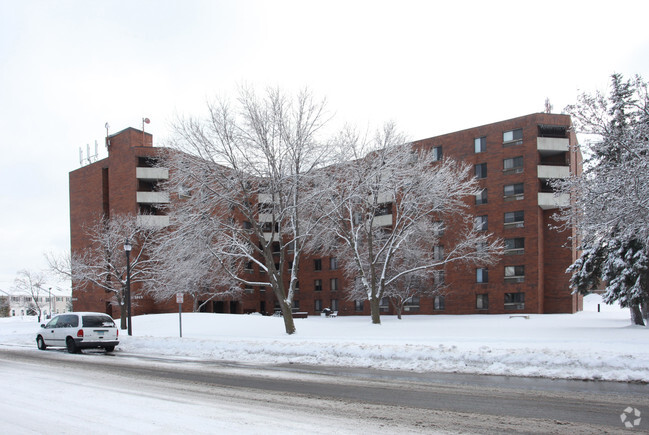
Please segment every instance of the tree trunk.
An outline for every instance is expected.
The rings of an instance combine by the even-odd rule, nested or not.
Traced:
[[[127,329],[127,309],[125,301],[121,301],[120,305],[120,327],[123,331]]]
[[[290,335],[295,333],[296,329],[294,324],[294,320],[292,315],[292,311],[291,307],[282,300],[280,300],[280,305],[284,321],[286,333]]]
[[[402,315],[403,305],[401,304],[397,304],[395,305],[397,312],[397,316],[400,321],[402,319]]]
[[[640,308],[642,316],[645,321],[645,323],[649,322],[649,302],[645,301],[646,302],[641,303]]]
[[[370,301],[371,315],[372,323],[375,324],[379,324],[381,323],[380,316],[380,299],[376,298],[371,298]]]
[[[640,308],[641,307],[637,304],[633,305],[632,304],[630,308],[631,312],[631,318],[632,324],[644,326],[645,325],[642,314]]]

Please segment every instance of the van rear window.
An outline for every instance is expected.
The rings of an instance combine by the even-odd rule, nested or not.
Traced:
[[[83,315],[83,327],[116,327],[113,321],[110,317],[106,316],[90,315]]]

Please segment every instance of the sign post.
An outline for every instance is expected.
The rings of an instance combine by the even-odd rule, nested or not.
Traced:
[[[181,293],[177,293],[176,296],[176,300],[179,305],[179,330],[180,336],[182,339],[182,306],[184,298],[182,297],[185,296]]]

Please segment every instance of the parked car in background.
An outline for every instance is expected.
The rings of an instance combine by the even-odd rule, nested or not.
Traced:
[[[36,336],[37,347],[43,351],[48,347],[65,347],[69,353],[76,353],[85,348],[102,348],[111,353],[118,343],[118,330],[113,319],[108,314],[89,312],[72,313],[60,314],[54,317],[46,324],[41,324],[41,329]]]

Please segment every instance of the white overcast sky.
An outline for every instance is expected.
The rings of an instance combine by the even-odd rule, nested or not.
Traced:
[[[147,128],[158,145],[168,136],[174,114],[205,114],[205,100],[232,93],[240,83],[248,83],[260,89],[268,85],[291,89],[307,86],[326,99],[337,120],[365,126],[394,120],[412,139],[419,139],[544,110],[545,97],[549,97],[556,113],[575,100],[580,91],[605,90],[611,73],[640,74],[649,81],[649,1],[509,1],[292,1],[64,1],[0,0],[0,290],[9,291],[18,269],[45,270],[44,253],[69,251],[68,173],[79,167],[79,148],[98,141],[103,158],[106,121],[114,132],[130,126],[140,128],[142,116],[152,119]]]

